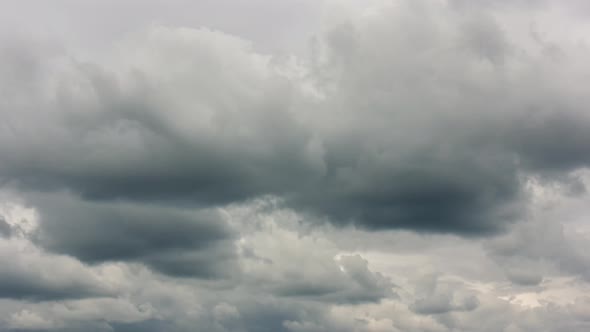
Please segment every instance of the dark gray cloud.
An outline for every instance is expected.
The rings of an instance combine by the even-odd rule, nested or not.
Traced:
[[[3,147],[14,156],[2,162],[2,181],[26,187],[48,190],[68,188],[88,199],[179,200],[199,205],[223,204],[248,199],[266,193],[280,193],[295,187],[315,172],[313,160],[306,160],[307,130],[298,125],[289,111],[289,82],[269,72],[264,56],[248,52],[247,43],[234,37],[206,30],[159,29],[149,34],[147,43],[161,51],[160,57],[175,56],[172,48],[179,47],[195,57],[183,58],[175,71],[189,71],[186,77],[172,77],[173,82],[162,87],[158,81],[167,80],[157,68],[149,68],[124,82],[117,79],[117,74],[95,65],[72,65],[73,76],[58,77],[60,87],[55,100],[35,106],[36,110],[20,110],[31,115],[43,110],[55,112],[40,128],[32,128],[17,117],[15,112],[24,89],[15,88],[14,94],[2,104],[2,112],[8,115],[2,130],[3,137],[11,141]],[[33,66],[25,66],[33,74],[17,76],[29,83],[27,78],[42,75],[48,61],[32,56]],[[156,56],[147,67],[167,65]],[[227,67],[228,75],[220,75],[214,68]],[[20,61],[22,57],[8,55],[6,62]],[[190,36],[188,44],[178,38],[184,34]],[[47,150],[45,140],[51,140],[55,145]],[[80,95],[76,90],[81,87],[86,91]],[[41,99],[30,103],[45,102]]]
[[[521,191],[515,172],[500,174],[483,166],[487,161],[470,160],[458,155],[451,157],[452,160],[440,160],[435,156],[431,157],[426,154],[398,162],[387,157],[371,156],[355,165],[335,167],[334,174],[329,176],[319,187],[293,199],[295,207],[308,207],[315,211],[331,216],[336,223],[352,223],[374,229],[403,228],[429,232],[451,232],[465,235],[492,233],[518,217]]]
[[[12,235],[13,231],[11,225],[6,221],[2,215],[0,215],[0,236],[5,237],[9,237]]]
[[[21,273],[15,273],[15,271],[3,271],[0,275],[0,297],[10,299],[30,301],[50,301],[91,297],[112,296],[112,293],[88,283],[81,281],[76,281],[69,285],[67,280],[54,282],[48,281],[38,277]]]
[[[395,0],[289,1],[279,4],[269,0],[235,1],[227,13],[228,2],[189,4],[183,0],[88,4],[82,6],[66,0],[34,8],[45,16],[36,20],[32,3],[26,0],[0,16],[0,305],[0,331],[184,331],[231,332],[254,331],[316,332],[589,331],[588,232],[583,217],[590,159],[588,103],[588,28],[580,1],[463,1]],[[537,204],[538,196],[580,202],[567,213],[544,216],[552,204]],[[322,26],[305,55],[296,44],[317,24]],[[26,38],[16,32],[22,26],[45,31]],[[296,55],[288,56],[273,49],[284,42]],[[11,18],[30,11],[22,24]]]
[[[590,162],[590,147],[587,143],[590,138],[587,130],[590,117],[580,108],[580,113],[574,114],[567,112],[567,108],[572,107],[568,105],[543,105],[540,110],[528,112],[526,121],[519,122],[518,129],[511,130],[512,136],[510,141],[522,157],[522,161],[525,165],[534,169],[547,172],[568,170],[587,167]]]
[[[70,255],[90,264],[112,261],[132,261],[141,262],[161,272],[172,275],[209,278],[232,275],[234,267],[235,251],[233,243],[234,234],[217,212],[121,203],[102,203],[84,202],[68,196],[58,197],[42,197],[36,201],[40,216],[39,228],[34,236],[34,240],[37,244],[54,252]]]
[[[18,74],[20,85],[9,85],[10,75],[2,79],[14,91],[0,106],[8,118],[1,130],[3,159],[0,165],[1,181],[18,187],[39,190],[69,189],[87,200],[119,200],[188,203],[197,206],[218,206],[268,195],[280,197],[289,206],[326,218],[336,224],[351,224],[370,229],[404,228],[418,231],[484,235],[501,231],[527,212],[523,178],[538,172],[559,176],[589,164],[586,138],[590,124],[579,105],[570,102],[570,98],[584,98],[574,90],[565,92],[549,78],[561,68],[551,57],[532,53],[523,65],[520,46],[505,33],[495,17],[433,4],[431,9],[403,4],[403,13],[386,7],[379,15],[328,32],[320,45],[323,51],[311,61],[307,76],[284,74],[294,70],[287,63],[273,63],[267,56],[253,52],[247,42],[222,33],[205,30],[157,28],[125,46],[125,55],[113,64],[64,63],[61,57],[28,54],[27,50],[5,52],[5,63],[22,62],[23,51],[32,65],[21,66],[28,74]],[[418,28],[410,18],[421,17],[428,10],[429,20]],[[422,36],[419,43],[408,42],[405,32]],[[391,37],[391,46],[379,47],[383,33]],[[569,57],[579,56],[580,50],[563,49]],[[311,98],[304,85],[309,84],[319,97]],[[25,120],[25,115],[42,117],[33,124]],[[43,97],[47,88],[55,98]],[[32,86],[25,94],[22,84]]]
[[[373,228],[405,228],[428,231],[480,234],[497,232],[524,215],[526,202],[523,180],[532,174],[543,173],[554,177],[588,165],[586,137],[590,123],[582,106],[572,102],[572,98],[584,98],[578,90],[563,91],[562,82],[553,81],[544,74],[561,72],[561,65],[576,67],[577,50],[572,50],[570,63],[556,62],[544,54],[521,58],[526,46],[505,33],[494,15],[450,10],[444,6],[413,6],[403,2],[386,14],[379,13],[374,21],[360,23],[348,29],[337,29],[337,33],[352,36],[346,47],[330,39],[326,41],[326,53],[337,60],[324,62],[317,70],[333,77],[326,107],[339,115],[321,129],[332,134],[324,142],[327,180],[294,200],[299,208],[311,208],[332,216],[337,221],[350,221]],[[405,39],[411,33],[420,34],[419,42],[412,43]],[[381,45],[383,33],[392,41],[392,45]],[[536,73],[543,65],[548,65],[544,72]],[[427,22],[421,21],[423,14],[428,16]],[[456,71],[457,65],[463,68],[461,73]],[[422,22],[418,28],[412,23]]]

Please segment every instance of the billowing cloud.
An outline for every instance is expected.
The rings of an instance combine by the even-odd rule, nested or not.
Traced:
[[[252,233],[243,230],[243,237],[239,244],[243,259],[242,267],[246,278],[243,282],[256,289],[282,297],[332,303],[355,303],[376,302],[389,297],[395,297],[395,286],[389,278],[369,268],[368,261],[358,254],[341,254],[333,243],[320,234],[299,234],[297,215],[279,210],[268,214],[261,211],[265,206],[264,202],[261,207],[246,208],[246,213],[237,213],[241,222],[255,223],[257,226]],[[311,254],[306,248],[315,248]]]
[[[205,331],[209,332],[282,331],[405,331],[506,331],[587,331],[590,284],[588,205],[590,142],[588,39],[588,7],[583,1],[337,0],[185,2],[156,0],[75,4],[65,0],[40,5],[24,0],[0,14],[0,331]]]
[[[126,42],[113,61],[83,63],[13,45],[5,46],[4,61],[14,67],[3,83],[11,92],[1,106],[8,115],[2,133],[3,158],[0,174],[4,182],[35,190],[71,189],[86,199],[179,200],[197,205],[214,206],[270,195],[281,197],[290,206],[324,216],[338,225],[350,223],[373,229],[399,228],[478,235],[500,231],[525,213],[524,177],[539,173],[560,176],[588,164],[587,135],[590,122],[581,106],[587,95],[580,89],[563,90],[566,81],[584,85],[583,48],[558,43],[559,57],[545,51],[543,42],[529,36],[525,42],[506,33],[501,16],[434,3],[417,6],[402,2],[398,6],[384,5],[379,11],[329,29],[309,60],[282,61],[254,51],[245,40],[206,29],[154,28],[136,40]],[[33,123],[24,119],[30,115],[40,119]],[[386,34],[391,41],[385,46],[381,38]],[[17,76],[19,84],[8,81]]]
[[[0,244],[1,250],[0,259],[2,266],[0,273],[0,298],[21,300],[40,301],[112,296],[115,290],[77,261],[67,257],[47,255],[37,251],[33,248],[29,248],[24,251],[18,249],[19,244],[12,241],[1,240]]]
[[[87,263],[115,262],[120,261],[141,262],[163,273],[180,276],[193,276],[206,278],[228,276],[237,269],[235,265],[235,251],[232,232],[219,214],[214,211],[206,211],[141,205],[124,203],[84,202],[68,196],[39,197],[36,204],[39,210],[39,229],[32,235],[35,243],[52,251],[73,256]]]

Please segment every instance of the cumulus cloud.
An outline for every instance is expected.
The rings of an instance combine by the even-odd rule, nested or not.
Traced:
[[[29,19],[20,22],[0,13],[0,318],[0,330],[13,331],[476,331],[586,331],[590,269],[587,216],[590,157],[590,118],[588,114],[588,7],[581,1],[434,1],[420,0],[240,2],[131,1],[79,5],[60,0],[49,5],[26,2],[5,6]],[[36,19],[33,7],[48,14]]]
[[[297,226],[297,216],[279,210],[269,214],[254,212],[259,209],[254,208],[249,211],[251,217],[262,219],[256,231],[243,238],[239,245],[243,255],[243,267],[246,278],[245,283],[253,283],[252,287],[261,289],[281,297],[287,297],[331,303],[354,303],[377,302],[382,299],[395,296],[394,290],[395,286],[390,279],[378,272],[371,271],[368,265],[368,261],[359,255],[341,254],[331,241],[327,239],[321,234],[300,234],[298,229],[283,228],[281,224],[290,223]],[[248,214],[241,214],[242,220],[248,218]],[[314,248],[313,252],[309,253],[309,248]]]
[[[477,297],[472,294],[455,294],[457,290],[461,291],[463,289],[439,282],[437,274],[428,274],[419,279],[416,286],[416,299],[412,305],[410,305],[410,309],[416,313],[424,315],[430,315],[443,314],[455,311],[473,311],[478,307],[479,301]]]
[[[538,181],[533,181],[530,185],[534,193],[531,201],[532,211],[527,221],[518,224],[506,234],[488,240],[484,245],[490,257],[500,266],[504,269],[506,277],[514,283],[524,285],[536,285],[542,282],[545,277],[568,275],[589,279],[590,259],[584,244],[588,242],[588,233],[576,223],[576,214],[581,214],[581,218],[585,219],[586,211],[581,207],[587,204],[588,195],[571,195],[571,185],[566,181],[557,184],[543,185]],[[587,176],[584,171],[575,181],[584,185]],[[572,211],[576,211],[572,216]]]
[[[2,103],[7,117],[2,132],[4,158],[0,167],[2,181],[24,188],[39,190],[70,189],[87,199],[180,200],[198,205],[215,206],[270,195],[283,198],[287,205],[322,216],[338,224],[352,224],[373,229],[396,228],[478,235],[498,232],[525,214],[524,177],[536,173],[562,175],[588,164],[586,138],[590,121],[581,107],[587,95],[579,88],[563,89],[567,81],[584,85],[583,48],[558,44],[562,57],[554,60],[530,35],[526,43],[506,33],[497,13],[463,10],[438,3],[415,5],[402,2],[380,7],[378,12],[330,28],[320,40],[317,54],[295,65],[257,52],[243,39],[212,30],[157,27],[123,45],[115,60],[89,64],[36,52],[30,48],[6,47],[4,61],[13,67],[13,75],[5,75],[3,84],[12,92]],[[311,86],[317,97],[311,99],[304,86]],[[25,116],[41,117],[42,121],[26,121]],[[382,37],[387,36],[391,42],[383,46]],[[19,84],[7,81],[17,75]]]

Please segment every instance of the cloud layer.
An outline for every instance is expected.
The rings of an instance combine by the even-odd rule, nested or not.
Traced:
[[[588,112],[588,7],[581,1],[354,1],[261,1],[212,4],[183,2],[105,3],[114,22],[99,29],[89,15],[106,16],[102,5],[78,6],[59,0],[42,19],[31,12],[32,3],[7,6],[31,19],[22,24],[8,18],[0,26],[0,318],[1,331],[538,331],[588,330],[590,259],[588,255],[587,187],[590,183],[590,116]]]

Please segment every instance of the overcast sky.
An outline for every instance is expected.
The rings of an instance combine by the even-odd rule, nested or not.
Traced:
[[[586,0],[108,0],[0,1],[0,331],[111,332],[499,332],[590,331],[590,95],[590,6]]]

